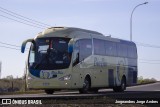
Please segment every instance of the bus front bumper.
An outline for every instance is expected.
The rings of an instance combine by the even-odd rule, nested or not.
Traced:
[[[71,89],[72,88],[71,85],[71,81],[69,80],[65,81],[55,80],[36,80],[32,79],[34,80],[28,80],[27,84],[27,88],[30,89]]]

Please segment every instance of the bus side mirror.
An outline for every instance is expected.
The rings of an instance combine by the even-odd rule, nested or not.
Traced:
[[[27,39],[29,40],[25,40],[22,44],[21,48],[21,52],[24,53],[27,42],[33,42],[31,43],[35,44],[34,41],[34,39]]]
[[[73,51],[73,47],[74,41],[75,40],[71,39],[68,44],[68,52],[70,55]]]

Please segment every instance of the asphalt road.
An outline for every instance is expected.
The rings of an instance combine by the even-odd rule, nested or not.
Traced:
[[[128,87],[126,91],[160,91],[160,82],[158,82],[156,83],[143,85],[140,85],[136,86]]]
[[[95,94],[91,93],[87,94],[79,94],[79,92],[77,91],[71,91],[55,92],[54,94],[50,95],[44,94],[46,93],[34,94],[28,94],[12,95],[0,95],[0,98],[53,98],[57,99],[66,98],[77,98],[92,97],[103,96],[107,96],[117,98],[127,98],[125,97],[134,98],[159,98],[160,100],[160,82],[158,82],[156,83],[148,84],[135,86],[129,87],[126,88],[128,89],[124,92],[116,93],[112,91],[114,90],[110,89],[103,89],[99,90],[99,92]]]
[[[117,107],[151,107],[155,106],[156,107],[160,107],[160,82],[158,82],[156,83],[129,87],[128,86],[126,91],[117,93],[118,92],[113,92],[113,90],[111,89],[102,89],[97,93],[81,94],[80,95],[78,91],[63,91],[55,92],[54,94],[50,95],[48,95],[44,93],[34,94],[29,94],[9,95],[0,95],[0,106],[8,106],[15,107],[13,106],[30,107],[36,107],[35,103],[31,104],[29,102],[39,101],[37,102],[42,103],[37,105],[37,107],[41,107],[48,106],[53,107],[53,103],[56,107],[61,107],[61,104],[66,104],[66,105],[62,107],[68,107],[68,104],[72,106],[70,107],[77,105],[77,107],[83,106],[83,107],[87,106],[88,107],[92,107],[94,106],[99,107],[108,106],[112,107],[115,105],[117,105]],[[7,102],[6,99],[10,100],[11,103],[9,104],[3,104]],[[26,101],[26,104],[22,104],[22,103]],[[17,103],[21,103],[19,104],[17,106]],[[130,102],[129,106],[128,103],[128,102]],[[134,106],[131,105],[135,104],[134,105]]]

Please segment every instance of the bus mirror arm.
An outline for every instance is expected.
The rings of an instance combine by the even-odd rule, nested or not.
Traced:
[[[32,42],[34,45],[34,49],[35,47],[35,43],[34,39],[27,39],[29,40],[25,40],[22,44],[21,48],[21,52],[24,53],[26,45],[28,42]]]

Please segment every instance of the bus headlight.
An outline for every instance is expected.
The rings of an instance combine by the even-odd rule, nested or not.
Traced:
[[[59,79],[59,80],[64,81],[70,80],[72,76],[71,75],[71,74],[64,76],[60,78]]]
[[[29,76],[28,77],[27,79],[29,80],[32,80],[33,78]]]

